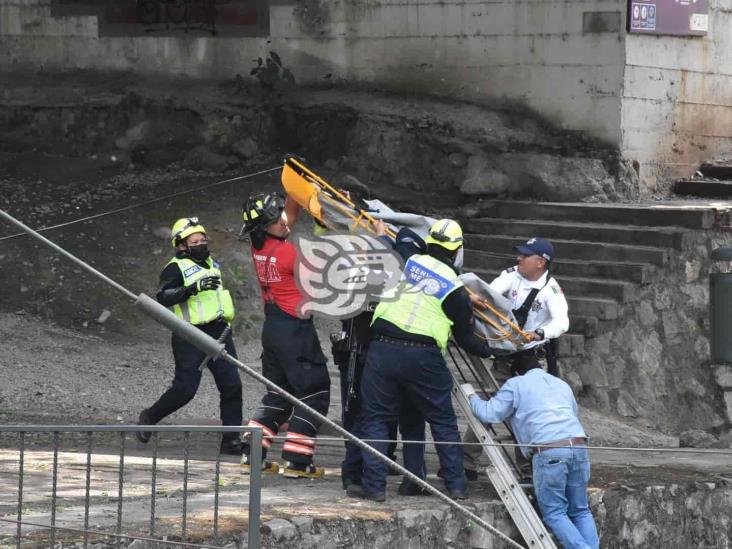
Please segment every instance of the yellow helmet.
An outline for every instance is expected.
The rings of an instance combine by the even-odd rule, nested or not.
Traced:
[[[195,233],[199,233],[206,234],[205,228],[199,224],[199,221],[197,217],[190,217],[186,218],[182,218],[176,221],[171,229],[172,245],[175,248],[189,236]]]
[[[441,246],[452,251],[456,250],[463,245],[463,233],[461,227],[456,221],[448,219],[441,219],[431,226],[430,232],[425,241],[428,244],[433,244]]]

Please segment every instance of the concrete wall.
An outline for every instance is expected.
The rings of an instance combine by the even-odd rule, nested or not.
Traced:
[[[50,0],[0,0],[0,69],[14,67],[129,69],[145,73],[184,73],[194,77],[231,78],[235,73],[247,74],[253,60],[273,48],[302,84],[335,81],[364,82],[391,89],[487,101],[497,97],[524,102],[563,127],[583,130],[617,145],[620,138],[620,100],[623,48],[622,15],[624,0],[441,1],[437,0],[271,0],[270,5],[270,38],[234,39],[190,36],[98,37],[96,17],[51,17]]]
[[[51,17],[51,0],[0,0],[0,68],[93,69],[131,70],[150,74],[182,74],[204,78],[225,78],[248,74],[255,59],[275,50],[300,83],[356,82],[413,93],[429,93],[487,102],[499,97],[525,104],[564,128],[583,130],[620,148],[628,157],[639,162],[643,181],[651,191],[677,175],[690,175],[701,160],[725,154],[732,143],[732,0],[711,0],[709,36],[690,38],[625,34],[625,0],[269,0],[269,37],[231,38],[186,35],[168,36],[99,37],[96,16]]]
[[[274,47],[286,52],[294,67],[309,80],[317,81],[327,72],[347,80],[374,82],[409,92],[435,93],[456,97],[482,100],[497,97],[524,102],[563,127],[581,129],[614,143],[619,139],[620,92],[622,81],[621,0],[492,1],[386,0],[367,2],[310,0],[305,2],[286,2],[272,7],[271,28]],[[606,25],[584,23],[584,13],[607,12]]]
[[[678,176],[689,177],[702,161],[722,157],[732,157],[732,0],[710,0],[710,31],[706,37],[685,38],[665,36],[629,35],[626,39],[626,65],[622,98],[622,152],[640,163],[642,179],[651,190],[662,187]]]

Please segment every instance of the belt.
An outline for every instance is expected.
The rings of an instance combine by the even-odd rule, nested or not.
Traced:
[[[438,347],[436,343],[431,343],[412,340],[408,340],[404,339],[394,338],[382,335],[376,335],[372,337],[372,341],[382,342],[397,345],[408,347],[419,348],[436,348]]]
[[[533,453],[541,453],[541,452],[551,448],[566,447],[581,446],[585,446],[587,443],[587,437],[574,437],[572,438],[567,438],[554,441],[541,443],[536,443],[541,445],[533,448]]]

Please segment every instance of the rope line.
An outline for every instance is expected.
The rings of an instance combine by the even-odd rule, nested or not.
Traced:
[[[698,454],[725,455],[732,455],[732,449],[708,449],[692,448],[652,447],[647,448],[639,447],[621,447],[578,445],[554,446],[548,447],[540,443],[532,444],[507,443],[455,442],[424,440],[426,441],[395,439],[369,439],[361,438],[364,442],[387,443],[420,444],[447,445],[472,446],[486,446],[512,448],[518,447],[547,449],[580,447],[598,451],[629,451],[665,453]],[[347,442],[348,439],[341,437],[325,437],[317,436],[316,441],[321,442]],[[275,440],[285,440],[287,436],[277,435],[269,438]]]
[[[42,228],[34,229],[38,232],[43,232],[53,230],[115,214],[120,213],[166,200],[199,191],[236,181],[248,179],[282,169],[280,166],[220,181],[186,190],[173,193],[160,197],[92,215],[65,222]],[[26,231],[0,237],[0,241],[8,240],[14,238],[28,235]]]

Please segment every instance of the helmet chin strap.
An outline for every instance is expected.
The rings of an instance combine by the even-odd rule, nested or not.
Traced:
[[[453,261],[453,264],[458,271],[462,270],[462,269],[464,262],[464,247],[460,246],[457,252]]]
[[[271,233],[265,229],[265,234],[269,237],[280,241],[284,241],[287,240],[287,236],[282,237],[275,235]]]

